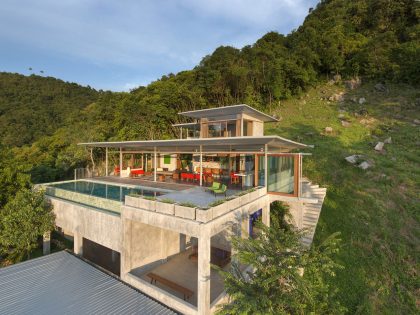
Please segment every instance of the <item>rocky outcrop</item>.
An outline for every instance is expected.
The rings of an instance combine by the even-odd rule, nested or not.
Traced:
[[[347,89],[353,90],[357,88],[361,85],[362,82],[360,78],[358,77],[357,77],[350,80],[344,82]]]

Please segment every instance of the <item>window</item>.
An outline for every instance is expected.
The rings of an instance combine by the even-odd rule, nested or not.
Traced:
[[[164,164],[171,164],[171,156],[169,155],[164,155]]]

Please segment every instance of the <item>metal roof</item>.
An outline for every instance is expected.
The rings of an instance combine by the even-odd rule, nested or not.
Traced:
[[[240,114],[242,113],[247,114],[265,122],[277,122],[278,119],[255,109],[245,104],[240,104],[238,105],[234,105],[222,107],[204,109],[191,111],[181,112],[178,114],[188,117],[200,119],[198,118],[211,118],[229,116]]]
[[[155,146],[158,152],[169,152],[173,153],[180,152],[199,152],[202,145],[202,152],[229,152],[233,151],[244,152],[261,152],[266,144],[268,145],[268,151],[283,149],[283,151],[309,147],[308,145],[300,143],[277,136],[244,136],[242,137],[230,137],[208,138],[186,139],[164,140],[134,141],[108,142],[98,142],[80,143],[80,145],[91,147],[125,148],[145,151],[153,151]]]
[[[65,251],[55,253],[0,269],[0,314],[130,314],[176,314],[175,312],[129,286]]]

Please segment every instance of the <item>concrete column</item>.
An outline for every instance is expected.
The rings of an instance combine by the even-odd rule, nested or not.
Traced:
[[[210,264],[210,250],[211,242],[210,233],[203,229],[202,233],[198,239],[198,283],[197,302],[198,314],[203,315],[210,315],[210,271],[211,273]]]
[[[51,244],[51,233],[50,231],[43,233],[43,255],[45,255],[50,254]]]
[[[186,235],[181,233],[180,234],[180,252],[182,252],[186,250]]]
[[[83,255],[83,237],[79,232],[75,232],[74,235],[74,253],[78,255]]]
[[[122,229],[123,233],[122,238],[121,254],[120,256],[121,260],[120,267],[120,275],[122,279],[124,279],[131,269],[131,242],[132,224],[132,220],[122,219]]]
[[[262,223],[269,227],[270,225],[270,205],[268,201],[266,206],[262,208]]]

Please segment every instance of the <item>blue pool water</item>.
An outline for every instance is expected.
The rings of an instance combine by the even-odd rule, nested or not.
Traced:
[[[134,194],[145,196],[160,196],[166,193],[161,191],[147,190],[147,188],[133,188],[125,186],[112,185],[108,184],[86,181],[76,181],[72,182],[68,182],[48,185],[57,188],[89,195],[118,201],[124,201],[125,195]]]

